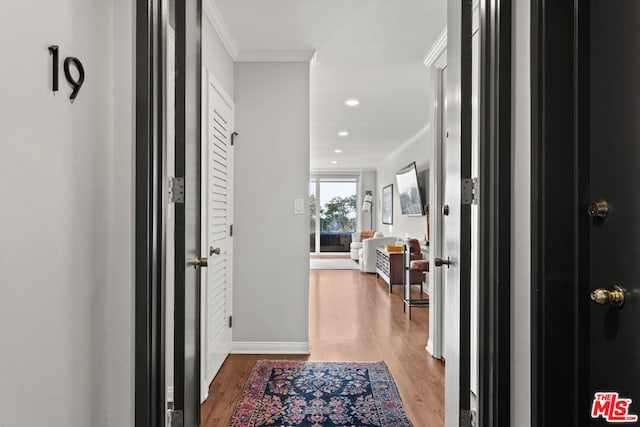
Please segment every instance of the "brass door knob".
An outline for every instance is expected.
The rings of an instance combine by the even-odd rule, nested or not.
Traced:
[[[624,289],[619,286],[620,285],[615,285],[612,290],[602,289],[597,289],[591,292],[590,298],[594,302],[598,304],[603,305],[609,304],[614,307],[620,307],[624,304],[625,296]]]
[[[599,218],[606,218],[608,214],[609,208],[608,202],[603,200],[599,200],[590,204],[588,211],[590,217]]]
[[[201,267],[207,267],[208,265],[208,258],[205,257],[201,258],[196,257],[191,261],[191,265],[195,266],[194,267],[194,268]]]
[[[210,245],[209,251],[209,255],[212,256],[215,254],[216,255],[220,255],[221,251],[220,247],[214,248],[211,246]]]

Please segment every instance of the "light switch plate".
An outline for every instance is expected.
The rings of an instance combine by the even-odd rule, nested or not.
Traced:
[[[295,198],[294,201],[294,214],[299,215],[303,215],[304,213],[304,199],[302,198]]]

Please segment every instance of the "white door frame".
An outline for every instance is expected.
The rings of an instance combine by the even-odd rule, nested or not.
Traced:
[[[431,158],[433,159],[429,177],[430,183],[430,220],[431,234],[429,238],[430,242],[429,260],[430,266],[435,266],[435,258],[440,256],[442,252],[442,235],[443,221],[439,211],[443,203],[443,197],[444,189],[442,185],[444,169],[443,165],[442,152],[444,126],[443,107],[445,89],[443,85],[442,74],[447,65],[447,28],[446,25],[424,62],[426,66],[430,68],[432,77],[432,93],[434,109],[432,118],[434,141],[433,139]],[[444,307],[441,269],[435,267],[430,269],[429,278],[429,295],[430,299],[429,316],[429,335],[426,349],[433,357],[438,359],[443,357],[443,315]]]

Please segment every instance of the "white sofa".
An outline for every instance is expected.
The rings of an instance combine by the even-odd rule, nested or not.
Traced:
[[[362,248],[360,249],[359,260],[360,269],[362,272],[375,273],[376,271],[376,248],[381,247],[385,247],[386,245],[395,243],[397,239],[396,237],[374,237],[362,241]]]

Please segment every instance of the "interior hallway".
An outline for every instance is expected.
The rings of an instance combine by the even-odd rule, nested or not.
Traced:
[[[373,274],[363,274],[356,270],[310,270],[310,356],[254,355],[230,355],[210,386],[209,397],[202,405],[202,426],[211,427],[226,426],[236,406],[245,383],[256,361],[262,359],[289,359],[335,361],[373,361],[384,360],[389,367],[398,386],[407,415],[416,427],[439,427],[444,425],[444,364],[428,355],[425,349],[428,331],[428,309],[413,308],[411,322],[403,311],[400,287],[394,287],[394,293],[389,296],[387,284]],[[274,316],[283,307],[274,307]]]

